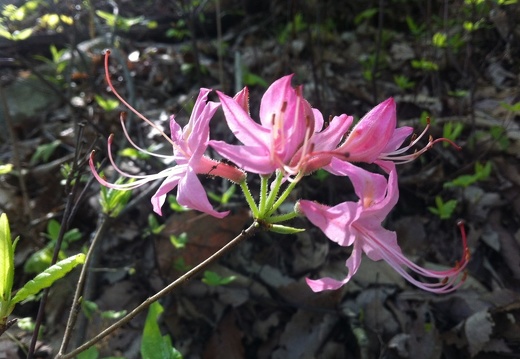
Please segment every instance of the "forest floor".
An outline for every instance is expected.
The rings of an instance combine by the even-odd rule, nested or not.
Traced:
[[[119,123],[119,111],[128,111],[123,104],[109,104],[114,97],[104,80],[103,49],[111,48],[110,71],[116,90],[155,125],[169,133],[169,116],[173,114],[180,123],[186,124],[200,86],[232,94],[246,84],[250,89],[251,113],[254,119],[265,87],[282,76],[295,73],[293,84],[303,84],[305,98],[326,117],[345,113],[360,118],[375,105],[392,96],[397,104],[398,124],[411,126],[420,134],[430,116],[432,137],[451,137],[463,150],[438,144],[414,162],[398,166],[400,199],[384,226],[397,232],[402,251],[413,261],[428,268],[452,268],[462,256],[461,236],[456,224],[458,217],[465,221],[471,255],[465,283],[454,293],[435,295],[414,287],[385,263],[363,259],[360,270],[350,282],[339,290],[313,294],[304,280],[330,274],[342,279],[350,249],[335,245],[303,217],[292,222],[307,231],[289,235],[261,233],[240,244],[209,269],[223,277],[235,276],[229,285],[211,286],[194,277],[162,301],[161,329],[185,358],[432,358],[520,358],[520,23],[520,6],[514,2],[490,1],[415,2],[398,0],[375,2],[285,2],[223,1],[219,11],[213,2],[145,2],[118,1],[120,20],[113,28],[109,22],[115,8],[93,0],[97,16],[82,7],[41,7],[18,24],[33,23],[50,11],[72,16],[75,24],[35,31],[27,40],[0,42],[0,75],[2,88],[11,116],[0,115],[0,164],[13,163],[14,171],[0,176],[0,211],[8,214],[13,234],[22,237],[16,250],[16,289],[44,268],[54,248],[57,221],[72,231],[63,255],[71,255],[86,249],[101,222],[100,185],[92,179],[87,160],[93,148],[98,162],[107,157],[107,136],[114,134],[113,151],[124,169],[140,173],[156,173],[167,165],[122,150],[129,147]],[[229,216],[220,220],[194,211],[178,212],[165,205],[162,218],[153,214],[149,198],[159,183],[135,189],[128,207],[116,218],[112,218],[95,253],[84,295],[84,304],[69,350],[77,346],[115,321],[107,313],[130,310],[241,233],[253,221],[239,190],[220,208],[232,210]],[[49,292],[35,358],[53,357],[59,348],[77,280],[77,271],[56,283]],[[354,198],[348,179],[314,175],[304,180],[289,202],[305,197],[331,205]],[[96,345],[101,357],[139,358],[145,312]],[[144,147],[168,154],[172,147],[151,126],[130,115],[127,123],[130,136]],[[24,358],[31,332],[15,325],[0,338],[0,358]],[[12,317],[36,319],[39,306],[37,298],[17,307]],[[231,139],[221,112],[212,122],[212,137]],[[200,177],[209,192],[220,193],[230,186],[217,179]],[[72,163],[76,161],[73,186],[64,185]],[[183,244],[172,245],[172,237],[189,239]],[[251,178],[250,187],[257,192],[259,181]]]

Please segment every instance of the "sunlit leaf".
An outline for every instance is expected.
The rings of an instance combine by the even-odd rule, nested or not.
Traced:
[[[32,295],[36,294],[45,288],[49,287],[57,280],[64,276],[79,264],[83,264],[85,260],[85,254],[81,253],[65,259],[59,262],[47,269],[25,284],[16,294],[11,301],[11,306],[12,306]]]

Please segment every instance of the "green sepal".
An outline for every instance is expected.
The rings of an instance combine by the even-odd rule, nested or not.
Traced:
[[[305,231],[305,229],[286,226],[277,224],[273,224],[269,226],[269,231],[282,234],[293,234]]]

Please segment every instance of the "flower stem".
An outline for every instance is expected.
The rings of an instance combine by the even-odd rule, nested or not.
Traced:
[[[302,177],[299,173],[294,179],[287,187],[276,201],[276,202],[269,207],[267,208],[270,208],[266,214],[268,218],[272,215],[287,198],[301,178]]]
[[[261,175],[261,186],[260,190],[259,209],[259,213],[263,213],[265,212],[267,197],[267,191],[268,181],[269,177]]]
[[[271,209],[278,195],[283,178],[283,174],[281,171],[277,171],[275,181],[274,179],[273,185],[267,199],[267,204],[266,202],[265,210],[269,212],[267,213],[263,212],[260,213],[263,219],[267,218],[269,213],[272,213]]]
[[[104,233],[109,227],[109,217],[101,213],[100,218],[100,222],[91,244],[84,263],[81,270],[78,282],[71,307],[71,309],[62,341],[59,353],[63,353],[66,349],[70,340],[77,318],[83,290],[85,285],[90,267],[90,263],[96,246],[100,238],[102,238]]]
[[[259,215],[259,211],[257,206],[254,200],[248,187],[247,182],[246,180],[240,182],[240,186],[244,194],[246,200],[252,212],[253,216],[253,218],[257,219]]]

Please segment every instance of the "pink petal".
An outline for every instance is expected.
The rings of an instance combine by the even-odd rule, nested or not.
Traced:
[[[238,166],[246,171],[261,174],[270,174],[277,168],[270,160],[270,152],[264,147],[260,147],[232,145],[222,141],[210,141],[209,145],[217,151],[220,155],[236,164]]]
[[[154,212],[162,216],[162,212],[161,208],[165,202],[167,194],[175,188],[178,184],[180,180],[184,175],[187,168],[187,165],[178,165],[172,169],[172,173],[164,180],[159,188],[153,196],[152,195],[151,201],[153,208]]]
[[[208,214],[218,218],[224,218],[230,211],[220,212],[215,211],[209,201],[204,188],[201,183],[196,174],[189,166],[186,173],[179,182],[179,187],[177,193],[177,200],[179,204]]]
[[[387,146],[395,130],[396,124],[396,107],[393,99],[389,98],[375,107],[364,116],[357,124],[349,135],[346,140],[336,151],[337,152],[347,156],[351,162],[364,162],[371,163],[376,160]]]
[[[355,233],[351,233],[348,229],[352,221],[356,218],[358,207],[357,203],[349,202],[344,202],[337,205],[338,206],[331,207],[306,200],[299,200],[299,209],[309,220],[312,223],[323,231],[328,238],[342,246],[350,246],[355,238]]]
[[[342,113],[342,115],[334,117],[327,128],[326,128],[321,132],[315,134],[312,140],[314,144],[314,152],[325,151],[330,151],[336,148],[336,147],[346,133],[348,129],[351,125],[353,121],[353,117]]]
[[[224,94],[218,91],[217,91],[228,126],[239,141],[246,145],[251,145],[259,147],[262,146],[268,147],[270,135],[270,130],[263,127],[251,119],[247,112],[235,100]]]
[[[284,76],[271,84],[262,97],[259,114],[262,126],[266,128],[271,128],[273,124],[273,117],[279,115],[280,111],[290,105],[292,106],[297,100],[295,91],[291,84],[291,82],[293,75]]]
[[[346,265],[349,271],[347,277],[341,281],[328,277],[323,278],[316,280],[306,278],[306,281],[312,291],[317,292],[327,290],[334,290],[338,289],[349,281],[355,274],[358,270],[361,263],[362,251],[359,247],[358,242],[354,242],[354,248],[352,253],[350,257],[346,260]]]
[[[384,150],[381,152],[386,153],[390,153],[396,150],[402,145],[406,138],[412,134],[413,130],[413,128],[408,126],[403,126],[405,127],[400,127],[395,129],[393,134]]]
[[[244,110],[250,117],[249,98],[249,91],[247,87],[244,87],[243,89],[236,94],[233,98]]]

